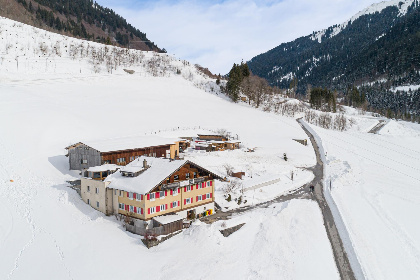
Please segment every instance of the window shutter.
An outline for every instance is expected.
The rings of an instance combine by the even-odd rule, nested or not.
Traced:
[[[169,209],[168,208],[167,206],[168,204],[165,205],[165,210]]]
[[[210,181],[210,186],[212,186],[212,182],[214,181]]]
[[[134,207],[134,213],[137,213],[137,207]]]
[[[180,206],[180,201],[178,201],[177,206]]]
[[[186,186],[185,188],[184,186],[184,192],[188,191],[187,190]]]
[[[212,193],[210,193],[210,198],[212,198]]]
[[[160,206],[156,206],[156,212],[160,212]]]
[[[171,188],[170,193],[170,195],[173,195],[173,190]]]
[[[135,199],[137,198],[137,194],[135,192],[133,195],[134,200]]]
[[[141,200],[143,200],[143,195],[141,195]]]
[[[198,196],[196,196],[196,200],[198,201]]]
[[[150,208],[148,208],[148,214],[150,214]]]
[[[141,208],[141,213],[143,216],[143,208]]]
[[[191,197],[191,203],[193,203],[193,197]]]
[[[165,190],[165,196],[167,196],[167,190]]]
[[[206,194],[203,194],[202,197],[203,200],[207,199],[206,198]]]
[[[173,208],[173,203],[170,203],[170,208]]]
[[[184,205],[186,205],[186,199],[184,199]]]
[[[129,192],[125,192],[127,193],[127,197],[129,197]]]
[[[150,194],[147,194],[147,200],[150,200]]]
[[[160,198],[160,193],[158,192],[156,192],[155,196],[157,197],[155,198]]]
[[[125,210],[128,211],[129,210],[129,206],[127,205],[125,205]]]
[[[198,189],[198,184],[196,184],[196,189]]]

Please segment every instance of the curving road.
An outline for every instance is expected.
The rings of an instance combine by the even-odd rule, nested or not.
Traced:
[[[312,134],[301,124],[301,119],[297,119],[298,122],[310,139],[315,152],[317,161],[315,167],[309,168],[314,174],[314,178],[310,183],[288,193],[288,194],[277,197],[269,201],[254,205],[231,210],[223,212],[221,211],[217,211],[212,215],[201,219],[203,222],[212,223],[218,220],[227,220],[234,214],[245,212],[260,207],[268,207],[270,204],[288,201],[294,199],[312,199],[317,202],[321,210],[323,216],[324,224],[333,252],[333,254],[341,279],[346,280],[356,280],[355,276],[350,264],[347,254],[345,250],[330,208],[328,205],[323,192],[323,169],[324,167],[321,158],[319,148]],[[309,189],[310,184],[311,185],[315,186],[315,190],[312,194]]]

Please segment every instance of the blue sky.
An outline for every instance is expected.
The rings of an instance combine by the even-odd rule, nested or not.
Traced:
[[[177,1],[161,0],[154,1],[148,0],[95,0],[101,5],[111,8],[125,18],[131,24],[147,34],[148,38],[175,56],[209,68],[212,72],[226,74],[234,62],[246,61],[259,54],[267,51],[280,44],[345,21],[371,4],[381,2],[377,0],[228,0],[221,1],[197,0],[181,0]]]

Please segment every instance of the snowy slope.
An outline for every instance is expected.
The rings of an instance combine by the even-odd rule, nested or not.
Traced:
[[[379,13],[383,10],[388,7],[393,6],[397,7],[399,11],[399,16],[404,16],[407,12],[408,8],[417,0],[392,0],[390,1],[384,1],[379,3],[375,3],[365,9],[361,11],[345,22],[334,27],[333,32],[329,36],[329,38],[333,37],[337,35],[349,25],[359,18],[364,15]],[[316,40],[320,43],[322,42],[322,38],[325,34],[327,30],[326,29],[316,32],[310,37],[312,40]]]
[[[420,194],[419,190],[420,182],[420,150],[418,144],[420,140],[420,125],[403,122],[391,121],[380,130],[379,134],[369,134],[356,131],[340,132],[329,131],[312,126],[321,138],[327,157],[327,170],[326,190],[329,191],[329,185],[331,180],[331,193],[344,221],[357,257],[361,265],[366,279],[418,279],[420,275],[420,227],[418,221],[420,217]]]
[[[73,38],[53,33],[1,17],[0,18],[0,36],[1,40],[0,49],[0,81],[6,81],[12,79],[19,79],[23,76],[15,73],[25,74],[25,79],[34,79],[49,77],[60,78],[79,77],[88,78],[100,74],[125,73],[123,69],[135,70],[137,75],[157,77],[170,77],[175,75],[180,76],[189,81],[199,88],[210,92],[219,93],[219,87],[215,84],[215,80],[209,78],[198,71],[196,67],[186,61],[177,59],[167,54],[126,49]]]
[[[77,172],[69,172],[64,147],[81,139],[90,140],[130,135],[162,135],[182,136],[188,131],[226,129],[238,135],[245,146],[258,148],[250,161],[244,153],[233,158],[231,153],[220,154],[224,162],[237,161],[244,166],[246,161],[252,165],[254,160],[257,171],[267,170],[275,175],[289,174],[294,168],[314,165],[315,161],[313,150],[294,142],[292,138],[306,138],[305,134],[294,119],[274,115],[230,102],[214,94],[209,94],[213,81],[202,76],[189,64],[164,55],[117,49],[105,56],[103,61],[93,60],[92,53],[105,51],[104,46],[52,34],[4,19],[0,19],[1,32],[0,101],[0,279],[145,279],[276,279],[280,276],[290,279],[307,279],[309,274],[313,279],[338,279],[330,245],[322,223],[322,217],[315,203],[301,200],[245,213],[229,221],[232,225],[246,221],[247,225],[229,238],[223,238],[219,231],[223,225],[219,223],[210,226],[197,224],[190,229],[155,248],[148,250],[142,245],[139,236],[128,234],[114,217],[106,217],[81,201],[80,197],[64,182],[78,176]],[[71,45],[84,47],[82,54],[66,55],[65,49],[71,49]],[[122,71],[122,67],[137,70],[132,76]],[[44,57],[40,51],[42,42],[49,47]],[[60,56],[52,51],[58,42],[62,51]],[[282,158],[284,152],[288,153],[289,161],[285,162]],[[176,75],[176,69],[181,69],[181,75]]]

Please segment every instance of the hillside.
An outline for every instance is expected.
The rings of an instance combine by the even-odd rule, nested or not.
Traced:
[[[350,85],[364,86],[363,90],[366,94],[372,109],[390,109],[401,114],[409,113],[418,115],[420,111],[420,92],[414,92],[409,97],[405,94],[395,96],[394,88],[404,85],[415,85],[420,84],[420,43],[418,35],[420,31],[419,18],[420,12],[418,0],[408,0],[404,1],[391,1],[375,4],[356,15],[346,22],[281,45],[265,53],[253,58],[247,63],[253,73],[265,78],[272,84],[287,89],[295,76],[298,81],[298,90],[299,94],[305,94],[309,84],[313,87],[327,87],[345,94]]]
[[[381,120],[368,113],[362,114],[352,108],[344,107],[341,114],[354,119],[354,125],[344,132],[307,125],[319,134],[317,145],[324,149],[318,159],[310,142],[306,147],[293,140],[309,138],[294,118],[306,117],[303,111],[292,111],[298,106],[307,108],[300,101],[277,96],[278,109],[254,108],[243,102],[234,103],[221,93],[215,79],[203,74],[201,69],[167,54],[125,49],[59,35],[0,17],[0,132],[0,279],[144,279],[340,279],[330,241],[319,204],[303,191],[314,176],[314,166],[318,160],[324,161],[324,192],[334,215],[340,217],[339,235],[348,234],[344,247],[353,249],[348,251],[349,258],[360,266],[356,279],[418,279],[420,275],[420,236],[418,227],[420,194],[418,190],[420,157],[420,126],[398,121],[389,121],[378,134],[366,133]],[[208,225],[196,220],[189,229],[148,250],[137,236],[126,231],[121,220],[114,216],[106,216],[84,203],[67,181],[80,178],[80,173],[70,170],[64,147],[77,141],[102,140],[126,136],[147,136],[176,137],[215,132],[222,129],[240,138],[242,149],[207,153],[197,151],[185,154],[186,158],[218,173],[227,172],[223,165],[230,165],[246,173],[241,192],[249,202],[227,201],[224,196],[226,182],[215,181],[215,200],[224,210],[247,206],[249,210],[237,211],[227,221],[220,220]],[[243,228],[225,238],[219,231],[244,223]],[[280,195],[286,197],[297,188],[302,196],[278,202],[272,199]],[[261,183],[277,179],[273,184],[257,188]],[[268,204],[253,208],[260,201]]]
[[[78,178],[79,173],[69,171],[64,148],[70,143],[84,139],[105,139],[129,135],[174,135],[179,136],[222,128],[239,135],[244,147],[259,147],[253,154],[244,151],[215,153],[211,156],[220,160],[220,165],[229,163],[239,168],[254,168],[253,180],[275,175],[282,179],[277,187],[292,185],[288,175],[294,168],[312,165],[315,161],[313,150],[296,142],[292,138],[304,138],[305,134],[294,119],[276,116],[233,103],[216,94],[215,81],[204,76],[193,66],[168,55],[109,47],[106,52],[103,45],[50,33],[23,24],[0,18],[4,39],[0,44],[3,59],[0,68],[1,115],[0,122],[0,222],[0,279],[91,279],[140,278],[146,275],[148,279],[232,279],[232,277],[266,279],[281,275],[287,278],[308,279],[308,272],[301,268],[310,267],[313,279],[339,279],[319,209],[313,201],[297,200],[248,213],[227,221],[227,227],[246,222],[246,226],[230,238],[223,237],[218,230],[225,226],[221,221],[211,225],[196,223],[189,229],[149,251],[142,243],[140,237],[126,232],[119,220],[112,216],[107,217],[85,204],[66,181]],[[196,154],[193,160],[207,165],[207,157]],[[103,59],[92,65],[93,53],[102,53]],[[313,243],[305,242],[307,232],[311,232]],[[124,72],[123,67],[136,71],[131,75]],[[310,172],[303,170],[297,174],[303,178]],[[280,265],[273,267],[270,258],[275,258]],[[54,51],[54,46],[60,46],[61,56]],[[290,159],[287,163],[282,157],[285,151]],[[276,238],[274,242],[265,242],[266,238],[272,239],[274,234]],[[72,47],[77,48],[77,55],[70,51]],[[108,69],[106,60],[114,63]],[[48,48],[39,48],[43,42]],[[8,41],[12,47],[5,48]],[[193,256],[179,257],[189,253]],[[267,193],[260,191],[260,197]]]
[[[134,27],[111,9],[102,6],[91,0],[76,0],[72,1],[54,0],[0,0],[0,16],[8,18],[53,32],[97,42],[121,46],[141,50],[147,51],[151,50],[161,52],[162,50],[146,37],[146,33],[143,32]]]

